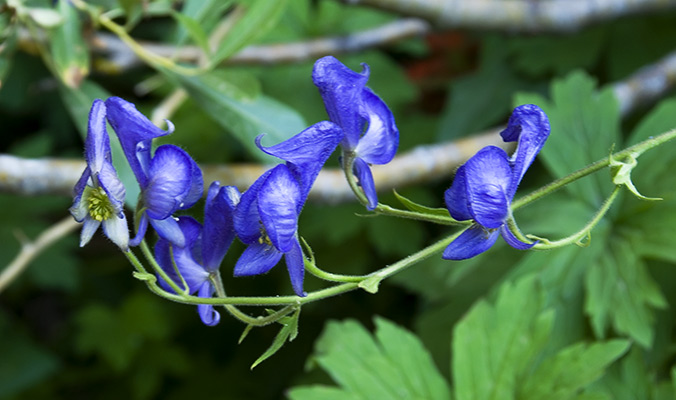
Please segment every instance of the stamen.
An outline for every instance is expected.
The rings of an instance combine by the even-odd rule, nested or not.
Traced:
[[[88,205],[88,210],[91,217],[98,221],[108,220],[114,213],[114,208],[107,195],[101,186],[87,191],[84,195]]]

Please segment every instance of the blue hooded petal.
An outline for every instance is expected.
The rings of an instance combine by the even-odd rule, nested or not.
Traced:
[[[96,99],[93,103],[89,115],[87,136],[85,142],[85,157],[88,165],[92,173],[96,174],[101,170],[104,163],[111,164],[111,152],[109,139],[106,127],[106,106],[102,100]]]
[[[526,171],[532,163],[536,156],[542,148],[550,133],[550,125],[546,114],[537,105],[527,104],[515,108],[508,122],[507,128],[500,133],[505,142],[518,141],[517,148],[512,156],[510,160],[513,165],[513,174],[512,183],[508,195],[511,199],[516,191],[517,187]]]
[[[296,135],[276,145],[268,147],[261,146],[261,140],[264,135],[256,137],[256,143],[262,151],[286,161],[294,174],[301,183],[302,187],[302,198],[305,199],[320,170],[337,146],[343,136],[343,131],[332,122],[323,121],[313,125]]]
[[[106,100],[105,104],[107,109],[107,118],[116,133],[133,172],[142,187],[145,187],[147,183],[147,171],[150,161],[151,142],[153,138],[163,136],[173,132],[173,125],[168,121],[169,128],[166,132],[157,127],[136,109],[135,105],[118,97],[111,97]]]
[[[500,148],[493,146],[486,146],[464,164],[467,190],[467,196],[469,203],[469,208],[474,220],[484,227],[489,228],[497,228],[502,225],[509,213],[511,199],[506,196],[509,191],[512,171],[506,153]]]
[[[220,321],[220,314],[216,311],[212,305],[201,304],[197,306],[200,317],[203,323],[208,326],[213,326],[217,325]],[[205,282],[199,290],[198,292],[198,296],[204,298],[212,298],[214,291],[214,289],[210,282]]]
[[[529,243],[525,243],[516,238],[506,225],[504,225],[499,229],[505,241],[512,247],[519,250],[527,250],[533,247],[537,242]]]
[[[303,297],[307,295],[303,289],[304,273],[305,269],[304,264],[304,257],[299,243],[297,238],[294,238],[293,244],[290,250],[285,255],[285,260],[292,285],[292,287],[296,295]]]
[[[368,121],[368,129],[361,138],[355,150],[356,154],[365,161],[370,164],[385,164],[390,162],[393,158],[397,150],[399,142],[399,132],[396,126],[393,114],[382,100],[369,89],[365,88],[362,94],[362,112]]]
[[[260,217],[269,238],[273,245],[281,252],[286,252],[291,249],[297,230],[299,208],[302,208],[301,191],[299,184],[286,165],[277,165],[270,173],[258,192],[258,209]]]
[[[239,191],[233,186],[220,187],[219,182],[213,182],[209,188],[205,205],[204,218],[204,225],[202,247],[202,261],[205,268],[211,272],[218,269],[227,251],[234,239],[235,235],[233,220],[234,209],[239,201]]]
[[[489,249],[496,241],[499,235],[499,230],[493,230],[489,231],[482,227],[476,224],[471,227],[462,233],[452,242],[446,248],[443,253],[442,258],[450,260],[462,260],[471,258]]]
[[[147,218],[159,236],[164,239],[169,241],[178,247],[185,247],[186,243],[185,237],[176,220],[171,216],[165,219],[157,219]],[[137,237],[143,238],[140,234],[142,230],[138,230]],[[133,246],[137,244],[130,244]],[[135,243],[136,237],[133,242]]]
[[[123,211],[125,195],[125,188],[118,176],[112,164],[108,163],[104,163],[100,171],[97,175],[97,179],[100,186],[105,192],[109,200],[114,207],[118,217],[120,217]]]
[[[164,219],[168,217],[181,207],[192,186],[192,170],[191,165],[192,159],[181,149],[172,145],[163,145],[157,149],[150,165],[148,183],[142,192],[144,206],[149,217],[153,219]]]
[[[354,172],[358,179],[359,186],[361,186],[368,201],[367,208],[370,211],[374,210],[378,203],[377,195],[373,178],[369,165],[365,161],[360,158],[356,158],[354,161]]]
[[[465,172],[465,166],[463,165],[457,169],[454,179],[450,188],[446,190],[444,195],[445,203],[451,217],[459,221],[463,221],[472,219],[469,207],[469,201],[467,195],[467,182]]]
[[[358,106],[362,100],[362,94],[369,76],[368,66],[362,64],[363,69],[362,73],[357,73],[348,68],[334,57],[327,56],[315,61],[312,77],[314,83],[318,88],[331,121],[337,123],[345,132],[342,143],[344,149],[349,151],[355,148],[361,136],[365,120],[360,113]]]
[[[190,186],[188,190],[185,194],[185,196],[178,209],[183,210],[190,208],[198,201],[201,199],[204,193],[204,185],[202,171],[194,160],[188,154],[184,152],[188,158],[191,170],[190,174],[191,178],[190,182]]]
[[[250,244],[257,243],[261,235],[262,222],[258,210],[258,193],[261,186],[265,181],[271,172],[269,169],[255,181],[242,195],[236,208],[235,207],[233,222],[235,231],[242,242],[246,244]]]
[[[267,272],[278,263],[284,253],[277,250],[274,246],[263,243],[255,243],[248,246],[244,251],[238,260],[234,268],[234,276],[248,276],[262,274]]]

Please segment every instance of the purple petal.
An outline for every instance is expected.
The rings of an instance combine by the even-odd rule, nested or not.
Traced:
[[[510,161],[513,163],[513,178],[510,192],[507,196],[513,197],[517,187],[526,171],[532,163],[536,156],[542,148],[550,133],[550,125],[546,114],[537,105],[527,104],[515,108],[508,122],[507,128],[500,133],[504,141],[509,142],[518,140],[517,148],[512,156]]]
[[[446,206],[451,216],[458,221],[463,221],[472,219],[472,216],[468,207],[469,203],[467,196],[467,183],[465,173],[465,166],[463,165],[457,169],[454,179],[450,188],[445,191],[444,197]]]
[[[103,163],[111,163],[111,155],[110,144],[106,126],[106,106],[102,100],[96,99],[93,104],[89,114],[88,129],[87,136],[85,142],[85,155],[88,166],[94,175],[101,170]]]
[[[471,258],[489,249],[496,241],[499,235],[499,230],[488,230],[476,224],[471,227],[462,233],[452,242],[446,248],[443,253],[442,258],[450,260],[462,260]]]
[[[397,151],[399,140],[399,132],[395,123],[393,114],[382,100],[369,89],[365,88],[362,95],[362,111],[368,120],[368,129],[360,139],[355,151],[359,157],[363,159],[370,164],[385,164],[391,161]]]
[[[106,100],[105,104],[107,109],[107,119],[118,136],[122,147],[132,169],[142,187],[145,187],[147,180],[146,172],[150,159],[151,141],[154,138],[170,134],[173,130],[173,125],[168,121],[169,128],[166,132],[155,126],[151,121],[138,111],[134,105],[118,97],[111,97]]]
[[[186,239],[176,220],[172,217],[170,217],[161,220],[157,219],[148,218],[150,223],[160,237],[170,242],[176,246],[181,247],[185,247],[186,243]]]
[[[256,244],[261,236],[262,221],[258,211],[258,203],[257,199],[259,190],[261,186],[270,174],[271,170],[268,170],[255,181],[242,195],[236,208],[235,207],[233,222],[235,231],[242,242],[246,244]]]
[[[220,314],[214,309],[213,305],[201,304],[197,306],[200,317],[203,323],[208,326],[213,326],[217,325],[220,321]],[[212,298],[214,291],[213,287],[210,282],[205,282],[199,290],[198,296],[204,298]]]
[[[233,241],[235,236],[233,221],[233,213],[239,199],[239,191],[233,186],[220,187],[219,182],[213,182],[209,189],[205,205],[204,218],[204,230],[202,244],[202,258],[203,264],[208,271],[214,271],[218,269],[229,247]]]
[[[138,222],[138,228],[136,234],[134,238],[130,240],[129,245],[130,246],[134,247],[139,245],[143,239],[147,230],[149,217],[148,219],[146,213],[142,213]]]
[[[182,285],[181,280],[176,273],[174,266],[174,261],[188,287],[190,293],[195,293],[204,283],[208,281],[209,274],[193,257],[191,249],[192,245],[196,243],[201,231],[201,226],[197,221],[190,217],[181,217],[178,223],[186,238],[187,246],[183,247],[172,246],[170,241],[160,238],[155,245],[155,254],[157,262],[162,268],[172,279],[176,283],[180,286]],[[160,282],[167,291],[172,291],[166,282]],[[171,256],[172,252],[174,257],[172,262]]]
[[[308,294],[303,291],[304,269],[305,271],[304,262],[304,257],[299,243],[297,239],[295,239],[291,248],[285,255],[285,260],[292,285],[295,294],[301,297],[304,297]]]
[[[313,70],[313,81],[319,90],[330,119],[341,127],[345,133],[342,144],[346,150],[351,150],[356,147],[362,132],[362,128],[365,122],[359,111],[362,93],[368,79],[369,73],[368,66],[364,64],[362,73],[357,73],[348,68],[334,57],[326,56],[316,61]]]
[[[148,185],[143,189],[143,202],[149,217],[153,219],[164,219],[183,206],[184,200],[192,185],[192,179],[191,159],[184,151],[174,145],[163,145],[157,149],[150,165]]]
[[[192,207],[195,203],[201,199],[204,193],[204,185],[202,171],[194,160],[186,153],[185,153],[189,161],[191,172],[190,174],[191,178],[191,184],[182,202],[179,206],[179,209],[184,210]]]
[[[69,210],[74,218],[78,222],[82,222],[88,214],[88,206],[86,202],[82,202],[82,196],[84,191],[91,176],[90,170],[88,165],[83,172],[83,173],[74,187],[74,200],[72,205]]]
[[[270,174],[261,187],[258,193],[258,211],[267,234],[273,245],[281,252],[288,252],[293,244],[297,230],[299,205],[302,204],[301,197],[301,190],[298,183],[286,165],[279,165],[272,169]]]
[[[275,156],[288,162],[291,169],[298,177],[302,184],[303,199],[305,198],[323,165],[333,152],[343,136],[343,131],[336,125],[326,120],[313,125],[291,138],[273,146],[265,147],[261,145],[262,134],[255,139],[259,148],[268,154]]]
[[[114,206],[118,216],[121,214],[124,206],[125,192],[125,188],[118,176],[112,164],[107,162],[102,165],[101,171],[97,175],[97,179],[100,186],[105,192],[110,202]]]
[[[511,201],[507,196],[511,179],[511,168],[506,153],[500,148],[493,146],[486,146],[465,163],[465,173],[470,212],[475,220],[481,225],[487,228],[497,228],[502,225],[509,212],[509,205]]]
[[[234,268],[234,276],[248,276],[262,274],[267,272],[278,263],[284,253],[277,250],[274,246],[259,243],[255,243],[248,246],[244,251],[238,260]]]
[[[537,242],[529,243],[525,243],[521,241],[510,231],[506,225],[504,225],[499,229],[505,241],[512,247],[519,250],[527,250],[533,247]]]
[[[368,201],[367,208],[370,211],[374,210],[378,203],[377,195],[373,178],[369,165],[365,161],[360,158],[356,158],[353,166],[355,175],[357,176],[359,185],[361,186]]]

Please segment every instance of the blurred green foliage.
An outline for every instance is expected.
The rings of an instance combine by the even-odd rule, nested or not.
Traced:
[[[248,368],[274,341],[280,326],[254,330],[237,346],[243,325],[225,317],[216,328],[203,327],[193,307],[169,303],[147,292],[121,254],[99,234],[85,249],[77,248],[77,234],[66,237],[36,258],[25,273],[0,295],[0,398],[207,398],[296,399],[448,398],[465,399],[676,399],[675,337],[676,264],[676,153],[670,144],[643,154],[631,176],[641,194],[665,199],[646,203],[626,193],[594,231],[588,247],[571,247],[544,252],[519,252],[501,243],[477,258],[459,263],[430,258],[383,283],[375,296],[359,291],[305,306],[298,320],[298,337],[253,370]],[[609,85],[676,49],[676,16],[673,12],[612,20],[573,34],[525,36],[461,31],[441,32],[339,57],[356,71],[364,61],[371,67],[370,87],[390,105],[401,131],[401,150],[465,136],[504,122],[515,104],[536,103],[548,113],[553,127],[550,139],[520,188],[520,194],[571,172],[616,150],[676,127],[676,100],[672,94],[657,104],[647,104],[622,120]],[[134,102],[148,115],[179,87],[190,96],[171,117],[177,132],[165,139],[184,147],[199,163],[262,162],[252,138],[264,132],[273,144],[327,117],[310,76],[314,59],[295,64],[214,67],[208,74],[187,76],[150,63],[120,69],[107,55],[91,51],[90,35],[106,30],[66,1],[15,1],[22,10],[0,5],[0,118],[3,128],[0,152],[25,157],[81,157],[88,110],[94,98],[117,95]],[[328,0],[261,1],[98,0],[89,3],[107,11],[136,38],[175,46],[193,44],[205,49],[225,16],[239,15],[219,46],[209,49],[214,65],[251,44],[274,43],[350,34],[396,20],[396,15]],[[364,218],[365,210],[354,204],[307,204],[301,217],[301,234],[309,241],[322,269],[361,275],[390,264],[451,232],[447,228],[385,217]],[[522,231],[555,238],[570,234],[585,224],[609,193],[611,179],[604,170],[515,213]],[[6,266],[18,252],[22,237],[32,238],[66,215],[71,199],[55,196],[28,197],[0,194],[0,265]],[[234,246],[221,269],[230,294],[288,293],[288,277],[280,266],[264,277],[229,278],[240,247]],[[447,181],[398,190],[403,196],[432,207],[442,207]],[[20,35],[43,31],[42,49]],[[117,167],[130,193],[134,177],[119,163]],[[322,288],[324,283],[307,278],[306,291]],[[397,204],[394,195],[382,194],[383,203]],[[123,160],[119,147],[114,143],[114,159]],[[295,336],[290,327],[282,340]]]

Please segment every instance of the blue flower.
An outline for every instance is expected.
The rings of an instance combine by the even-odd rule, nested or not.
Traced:
[[[369,164],[385,164],[391,161],[398,147],[399,135],[392,113],[384,102],[366,86],[369,76],[368,66],[364,63],[362,73],[354,72],[332,56],[327,56],[316,61],[313,71],[313,82],[318,87],[331,121],[339,125],[344,130],[344,136],[341,142],[341,146],[348,157],[354,157],[353,171],[368,201],[367,209],[374,210],[378,201],[373,178]]]
[[[240,240],[248,246],[235,264],[234,276],[247,276],[267,273],[284,256],[294,292],[299,296],[303,296],[304,260],[297,233],[298,218],[311,187],[320,170],[343,136],[342,131],[333,123],[323,121],[312,126],[288,140],[271,147],[263,147],[260,142],[261,137],[256,138],[258,146],[267,153],[287,161],[269,170],[256,180],[248,190],[243,194],[234,214],[234,227]]]
[[[178,285],[183,286],[174,266],[174,262],[185,282],[189,292],[203,298],[211,298],[215,290],[211,279],[216,277],[220,265],[235,236],[233,225],[233,211],[239,200],[240,194],[234,186],[220,187],[219,182],[214,182],[209,188],[205,205],[204,226],[191,217],[185,216],[179,217],[178,224],[185,238],[186,245],[182,247],[175,246],[168,240],[160,238],[155,246],[155,254],[157,262]],[[220,314],[210,305],[198,305],[198,312],[203,323],[209,326],[217,325],[220,320]],[[172,291],[167,282],[159,278],[160,285],[168,291]]]
[[[117,97],[112,97],[106,100],[108,120],[118,136],[124,152],[140,186],[141,192],[137,209],[141,210],[136,237],[130,241],[130,246],[136,246],[142,241],[149,222],[161,237],[180,247],[185,246],[185,237],[177,222],[172,215],[176,211],[189,208],[199,200],[203,193],[203,185],[202,172],[192,158],[178,146],[168,145],[159,146],[151,157],[152,139],[169,134],[173,131],[173,125],[168,121],[169,128],[166,132],[158,128],[135,108],[133,104]]]
[[[445,202],[451,216],[459,221],[474,220],[474,224],[455,239],[444,251],[443,259],[460,260],[473,257],[485,251],[493,245],[500,234],[510,246],[522,250],[531,248],[534,244],[521,242],[505,225],[506,220],[511,217],[511,203],[518,186],[527,170],[543,146],[550,132],[550,126],[546,114],[536,105],[523,105],[516,108],[509,120],[507,128],[500,133],[505,142],[518,141],[517,148],[511,158],[500,147],[488,146],[482,149],[457,170],[453,183],[445,193]]]
[[[74,201],[70,211],[74,218],[79,222],[83,222],[83,228],[81,234],[80,246],[87,244],[101,224],[105,235],[124,251],[128,251],[129,233],[126,218],[123,211],[125,194],[125,189],[112,164],[110,144],[106,126],[106,108],[103,101],[96,99],[93,104],[89,116],[88,131],[85,143],[85,156],[87,165],[81,177],[74,187]]]

